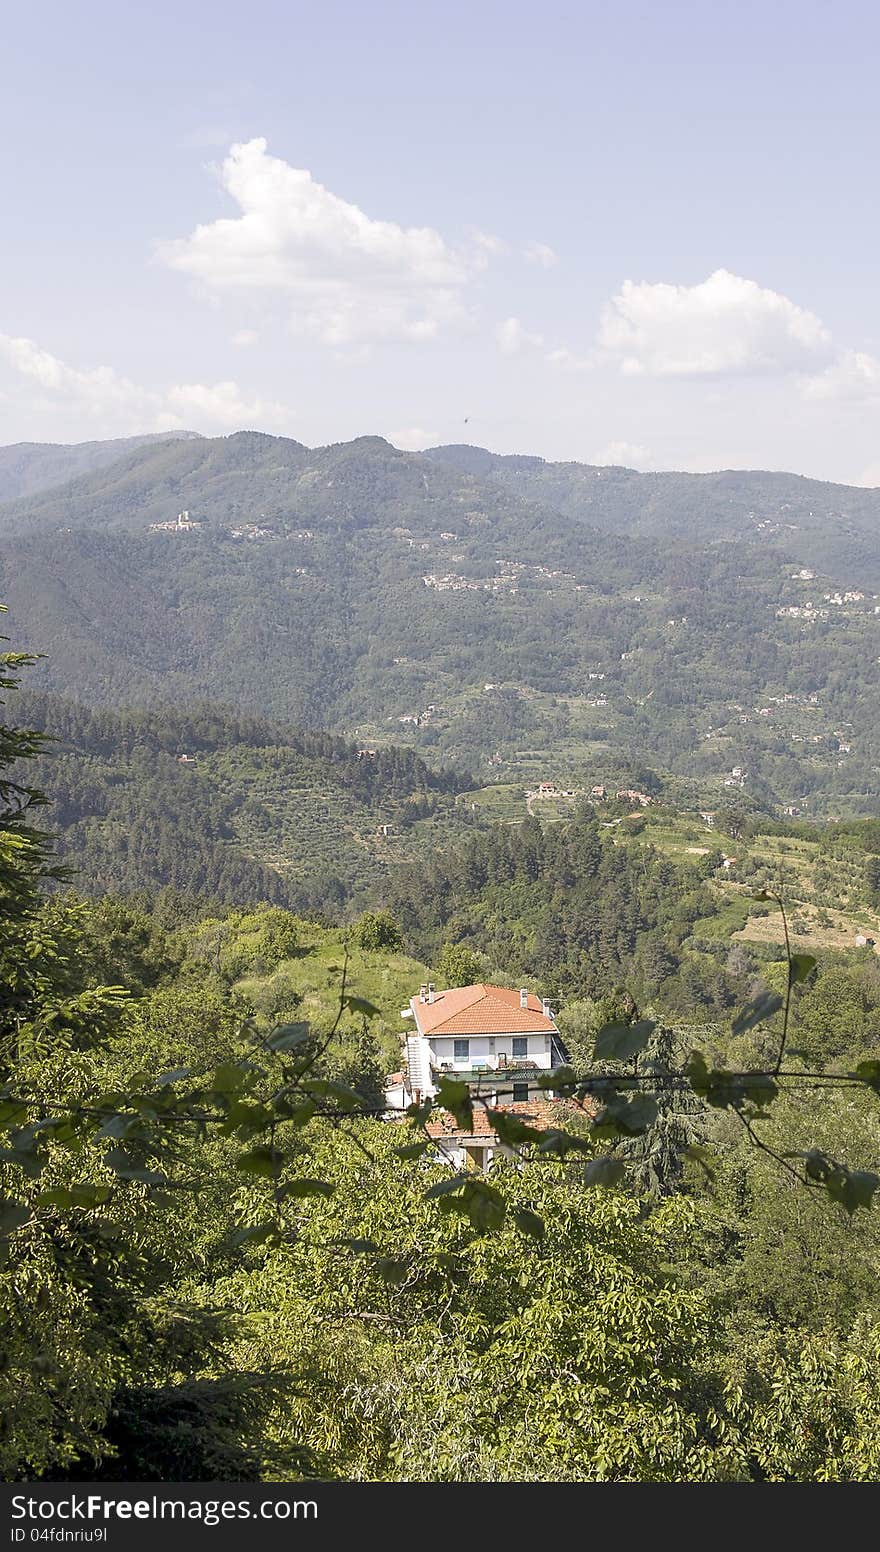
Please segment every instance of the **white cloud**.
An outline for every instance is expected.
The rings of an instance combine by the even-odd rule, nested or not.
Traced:
[[[431,227],[404,227],[392,221],[374,219],[316,182],[310,173],[268,153],[265,138],[233,145],[220,170],[221,183],[241,213],[198,226],[189,237],[160,244],[159,257],[168,265],[200,282],[211,295],[258,293],[275,295],[284,303],[293,329],[335,347],[388,339],[425,341],[464,315],[463,293],[472,275],[485,261],[485,242],[479,258],[456,251]]]
[[[528,349],[540,348],[544,344],[543,336],[526,329],[517,317],[510,317],[497,325],[495,330],[497,343],[503,354],[510,355],[518,354]]]
[[[831,335],[818,318],[780,293],[761,287],[756,283],[721,268],[695,286],[626,281],[603,312],[598,342],[607,355],[618,362],[623,373],[663,376],[700,376],[732,373],[791,372],[819,365],[830,356]]]
[[[595,365],[594,360],[588,356],[582,356],[565,346],[555,348],[548,352],[545,359],[552,365],[570,371],[583,371],[588,370]]]
[[[65,411],[75,423],[92,426],[96,435],[115,435],[151,430],[167,430],[187,425],[188,429],[222,431],[251,427],[278,427],[290,425],[291,412],[275,401],[246,397],[234,381],[173,384],[163,389],[151,389],[135,383],[106,365],[87,370],[71,367],[30,339],[0,334],[0,361],[37,388],[38,398],[33,410]]]
[[[609,443],[592,457],[593,464],[606,466],[613,465],[641,469],[650,469],[653,465],[653,460],[647,448],[622,440],[617,440]]]
[[[803,380],[801,390],[804,398],[815,401],[842,400],[871,402],[880,399],[880,360],[866,353],[846,350],[821,373]]]
[[[526,243],[523,248],[523,253],[528,262],[544,268],[551,268],[557,264],[558,257],[554,250],[548,244],[533,240]]]
[[[437,433],[419,427],[403,428],[389,433],[388,439],[394,446],[406,451],[419,451],[427,447],[437,444],[439,438]]]
[[[199,426],[206,424],[223,429],[260,428],[267,426],[289,425],[291,418],[290,412],[277,402],[258,398],[248,399],[233,380],[226,380],[211,384],[194,383],[173,385],[163,393],[164,406],[160,413],[159,419],[162,430],[169,425],[192,424]]]
[[[259,334],[256,330],[244,328],[235,332],[231,337],[231,343],[238,347],[248,347],[257,342],[259,338]]]
[[[484,265],[492,258],[506,255],[509,251],[509,245],[501,238],[473,227],[468,234],[478,254],[480,262]]]

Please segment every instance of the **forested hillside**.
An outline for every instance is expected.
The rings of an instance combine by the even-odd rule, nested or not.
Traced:
[[[548,462],[538,457],[496,455],[467,445],[429,449],[427,457],[494,482],[526,499],[593,525],[606,533],[629,534],[647,539],[684,538],[701,545],[718,540],[739,541],[770,550],[777,546],[798,555],[803,563],[840,580],[848,579],[875,587],[880,586],[880,490],[840,485],[777,471],[724,470],[716,473],[638,472],[634,469]]]
[[[115,440],[65,444],[21,443],[0,447],[0,502],[10,502],[30,497],[48,488],[62,485],[115,463],[136,449],[160,442],[195,438],[195,433],[181,431],[151,434]]]
[[[629,760],[697,781],[707,802],[733,767],[747,770],[748,791],[770,814],[792,804],[844,817],[873,811],[878,795],[878,625],[867,550],[874,545],[873,492],[851,492],[807,521],[803,483],[782,475],[650,476],[494,459],[487,454],[404,455],[375,437],[314,451],[280,438],[252,434],[142,446],[98,473],[0,509],[0,586],[27,643],[49,654],[35,676],[44,687],[109,707],[208,697],[284,721],[337,730],[372,746],[404,742],[432,761],[466,765],[485,781],[550,777],[572,785],[611,774]],[[149,531],[185,510],[196,527]],[[617,494],[596,502],[593,487]],[[816,559],[817,542],[836,553]]]
[[[52,799],[48,822],[57,839],[57,853],[79,890],[93,893],[171,890],[230,903],[276,901],[298,909],[339,909],[381,892],[390,864],[435,846],[440,834],[450,841],[467,823],[465,811],[455,809],[454,796],[471,782],[463,772],[429,769],[412,751],[399,749],[363,750],[332,734],[279,727],[232,709],[203,705],[184,712],[167,706],[147,713],[93,710],[50,696],[22,695],[16,704],[19,715],[51,738],[36,766],[37,777]]]
[[[637,836],[621,845],[593,819],[499,830],[400,875],[391,912],[367,912],[347,927],[323,927],[270,904],[244,910],[163,893],[152,903],[44,894],[52,870],[35,767],[40,736],[7,721],[0,728],[0,1406],[0,1473],[7,1481],[695,1481],[708,1482],[875,1481],[880,1467],[880,1305],[877,1298],[880,1004],[878,960],[869,950],[822,956],[785,953],[778,910],[775,941],[744,948],[711,933],[713,858],[673,863]],[[402,1001],[425,978],[451,969],[527,983],[555,1000],[572,1065],[554,1074],[555,1125],[539,1131],[502,1109],[488,1112],[511,1150],[486,1176],[453,1173],[430,1139],[431,1101],[394,1121],[384,1111],[382,1067],[397,1056]],[[40,705],[71,757],[121,762],[105,779],[174,760],[183,735],[206,762],[226,747],[216,712],[99,715],[14,694],[21,657],[3,657],[0,684],[20,713]],[[367,799],[379,777],[336,741],[289,734],[289,755],[332,766]],[[443,794],[456,780],[390,754],[382,783]],[[230,717],[234,751],[265,750],[263,724]],[[436,1102],[471,1120],[475,1103],[447,1081]],[[866,824],[841,831],[859,851],[877,841]]]

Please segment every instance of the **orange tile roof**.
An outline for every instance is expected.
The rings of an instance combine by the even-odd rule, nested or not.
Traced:
[[[490,1033],[533,1032],[556,1032],[556,1022],[543,1013],[541,1000],[532,994],[528,996],[526,1009],[520,1006],[519,991],[483,983],[464,987],[453,988],[436,993],[433,1004],[415,997],[410,1002],[420,1034],[465,1035]]]

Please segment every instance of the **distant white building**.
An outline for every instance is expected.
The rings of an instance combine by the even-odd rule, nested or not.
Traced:
[[[169,531],[174,532],[187,532],[199,529],[202,525],[201,521],[191,519],[188,509],[178,513],[176,520],[149,524],[149,532]]]

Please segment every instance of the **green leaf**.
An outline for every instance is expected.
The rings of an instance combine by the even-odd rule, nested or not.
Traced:
[[[707,1147],[693,1142],[682,1150],[683,1156],[693,1160],[702,1168],[708,1180],[713,1181],[715,1177],[715,1172],[712,1166],[715,1156]]]
[[[467,1083],[447,1077],[442,1077],[434,1103],[449,1111],[455,1118],[462,1130],[468,1131],[473,1126],[473,1105]]]
[[[149,1185],[167,1185],[167,1177],[163,1174],[150,1170],[135,1160],[122,1149],[116,1148],[107,1151],[104,1156],[104,1162],[120,1179],[137,1181]]]
[[[0,1126],[5,1127],[22,1125],[27,1119],[27,1107],[18,1100],[3,1097],[0,1101]]]
[[[709,1087],[709,1070],[703,1053],[698,1050],[692,1050],[684,1074],[694,1092],[701,1097],[705,1097]]]
[[[856,1076],[864,1083],[880,1093],[880,1060],[865,1060],[857,1064],[855,1071]]]
[[[424,1155],[427,1150],[431,1147],[431,1143],[427,1141],[419,1141],[398,1147],[394,1149],[395,1154],[400,1158],[405,1160],[414,1159]]]
[[[400,1258],[382,1257],[375,1262],[376,1269],[384,1280],[393,1286],[399,1287],[405,1282],[408,1272],[408,1262]]]
[[[502,1110],[489,1108],[486,1116],[494,1129],[500,1142],[507,1146],[514,1147],[531,1142],[539,1142],[543,1135],[542,1131],[526,1124],[516,1114]]]
[[[233,1237],[233,1244],[242,1244],[247,1243],[256,1244],[265,1243],[270,1240],[278,1238],[278,1223],[274,1220],[270,1220],[239,1230]]]
[[[140,1126],[140,1117],[122,1114],[118,1114],[111,1117],[101,1126],[96,1135],[102,1137],[124,1140],[134,1131],[138,1130]]]
[[[570,1151],[579,1151],[593,1154],[593,1146],[592,1142],[557,1128],[549,1128],[541,1134],[541,1139],[537,1146],[537,1152],[541,1154],[552,1154],[564,1158]]]
[[[598,1032],[595,1039],[593,1056],[595,1060],[625,1060],[637,1054],[645,1048],[656,1026],[653,1020],[644,1019],[633,1023],[613,1022],[605,1025]]]
[[[426,1097],[420,1104],[412,1103],[408,1105],[405,1112],[406,1116],[412,1119],[415,1124],[423,1124],[430,1116],[434,1107],[433,1101],[430,1097]]]
[[[317,1112],[317,1107],[313,1100],[307,1100],[297,1106],[289,1106],[283,1099],[275,1102],[273,1107],[276,1114],[292,1124],[297,1129],[304,1128]]]
[[[273,1121],[273,1112],[263,1105],[256,1102],[233,1098],[227,1105],[225,1119],[220,1129],[221,1135],[228,1136],[238,1133],[243,1141],[265,1130]]]
[[[483,1180],[471,1178],[466,1196],[468,1203],[468,1214],[472,1225],[480,1234],[502,1226],[506,1213],[506,1204],[500,1192]]]
[[[591,1127],[594,1136],[606,1138],[641,1135],[656,1120],[658,1112],[657,1103],[653,1095],[645,1093],[635,1093],[631,1095],[618,1094],[607,1103]]]
[[[789,985],[803,984],[815,969],[817,961],[814,955],[799,953],[790,956],[789,965]]]
[[[783,1007],[783,997],[777,993],[765,989],[737,1016],[732,1025],[733,1035],[739,1035],[770,1018]]]
[[[280,1187],[278,1193],[279,1198],[303,1198],[311,1196],[319,1196],[328,1197],[334,1194],[336,1188],[333,1183],[318,1179],[302,1178],[284,1182]]]
[[[302,1086],[306,1091],[318,1097],[331,1099],[335,1100],[339,1108],[347,1112],[352,1111],[363,1106],[364,1102],[362,1095],[349,1086],[334,1080],[318,1079],[304,1080]]]
[[[520,1232],[538,1240],[543,1240],[545,1233],[545,1225],[540,1216],[530,1209],[524,1208],[516,1208],[513,1213],[513,1219],[516,1227]]]
[[[603,1155],[592,1160],[585,1166],[583,1178],[586,1185],[610,1187],[617,1184],[622,1178],[625,1172],[625,1166],[622,1160]]]
[[[2,1198],[0,1202],[0,1233],[9,1234],[29,1221],[31,1215],[30,1210],[26,1204],[11,1198]]]
[[[278,1052],[292,1049],[302,1045],[310,1039],[310,1025],[306,1022],[296,1022],[274,1026],[267,1039],[267,1044],[274,1051]]]
[[[187,1068],[179,1068],[162,1073],[155,1081],[157,1087],[161,1088],[178,1082],[188,1078],[191,1074],[191,1070]]]
[[[466,1173],[444,1178],[427,1189],[424,1194],[426,1200],[437,1198],[460,1190],[467,1185],[471,1177]]]
[[[259,1176],[278,1178],[285,1158],[282,1152],[272,1147],[263,1145],[255,1148],[239,1156],[236,1162],[236,1169],[243,1173]]]
[[[58,1144],[67,1145],[76,1139],[78,1135],[78,1125],[76,1117],[71,1115],[66,1115],[44,1120],[34,1123],[32,1128],[34,1132],[44,1131],[50,1133],[52,1141]]]
[[[541,1072],[538,1077],[538,1087],[543,1090],[552,1090],[558,1092],[563,1092],[576,1086],[579,1077],[572,1066],[565,1064],[548,1071]]]
[[[732,1102],[736,1109],[742,1108],[742,1100],[748,1101],[760,1108],[772,1102],[778,1095],[778,1086],[772,1078],[766,1075],[751,1075],[746,1073],[735,1076],[735,1097]]]
[[[357,1254],[376,1254],[380,1248],[373,1240],[353,1237],[341,1237],[334,1239],[331,1243],[339,1245],[352,1251]]]
[[[695,1093],[715,1108],[731,1108],[742,1110],[748,1102],[762,1108],[773,1101],[778,1095],[778,1086],[772,1078],[766,1075],[745,1073],[733,1074],[724,1069],[708,1069],[703,1054],[693,1050],[684,1073]]]
[[[851,1217],[859,1207],[871,1209],[874,1195],[880,1185],[880,1176],[866,1171],[850,1171],[841,1165],[831,1171],[825,1183],[827,1193],[832,1200],[840,1203]]]
[[[219,1094],[230,1094],[236,1092],[245,1084],[248,1074],[243,1068],[229,1063],[224,1063],[216,1068],[211,1081],[211,1090]]]
[[[56,1205],[67,1208],[90,1208],[105,1203],[113,1194],[112,1187],[98,1185],[83,1181],[68,1188],[57,1188],[39,1193],[37,1199],[38,1205]]]
[[[38,1153],[35,1146],[21,1149],[16,1148],[0,1149],[0,1158],[19,1167],[30,1178],[37,1178],[45,1167],[46,1161],[45,1156]]]
[[[115,1172],[120,1178],[138,1182],[152,1186],[163,1186],[168,1184],[167,1176],[160,1172],[150,1170],[142,1166],[132,1166],[127,1169],[119,1169]]]
[[[436,1252],[433,1257],[436,1264],[448,1272],[456,1272],[460,1270],[461,1263],[460,1258],[455,1255],[448,1252]]]

